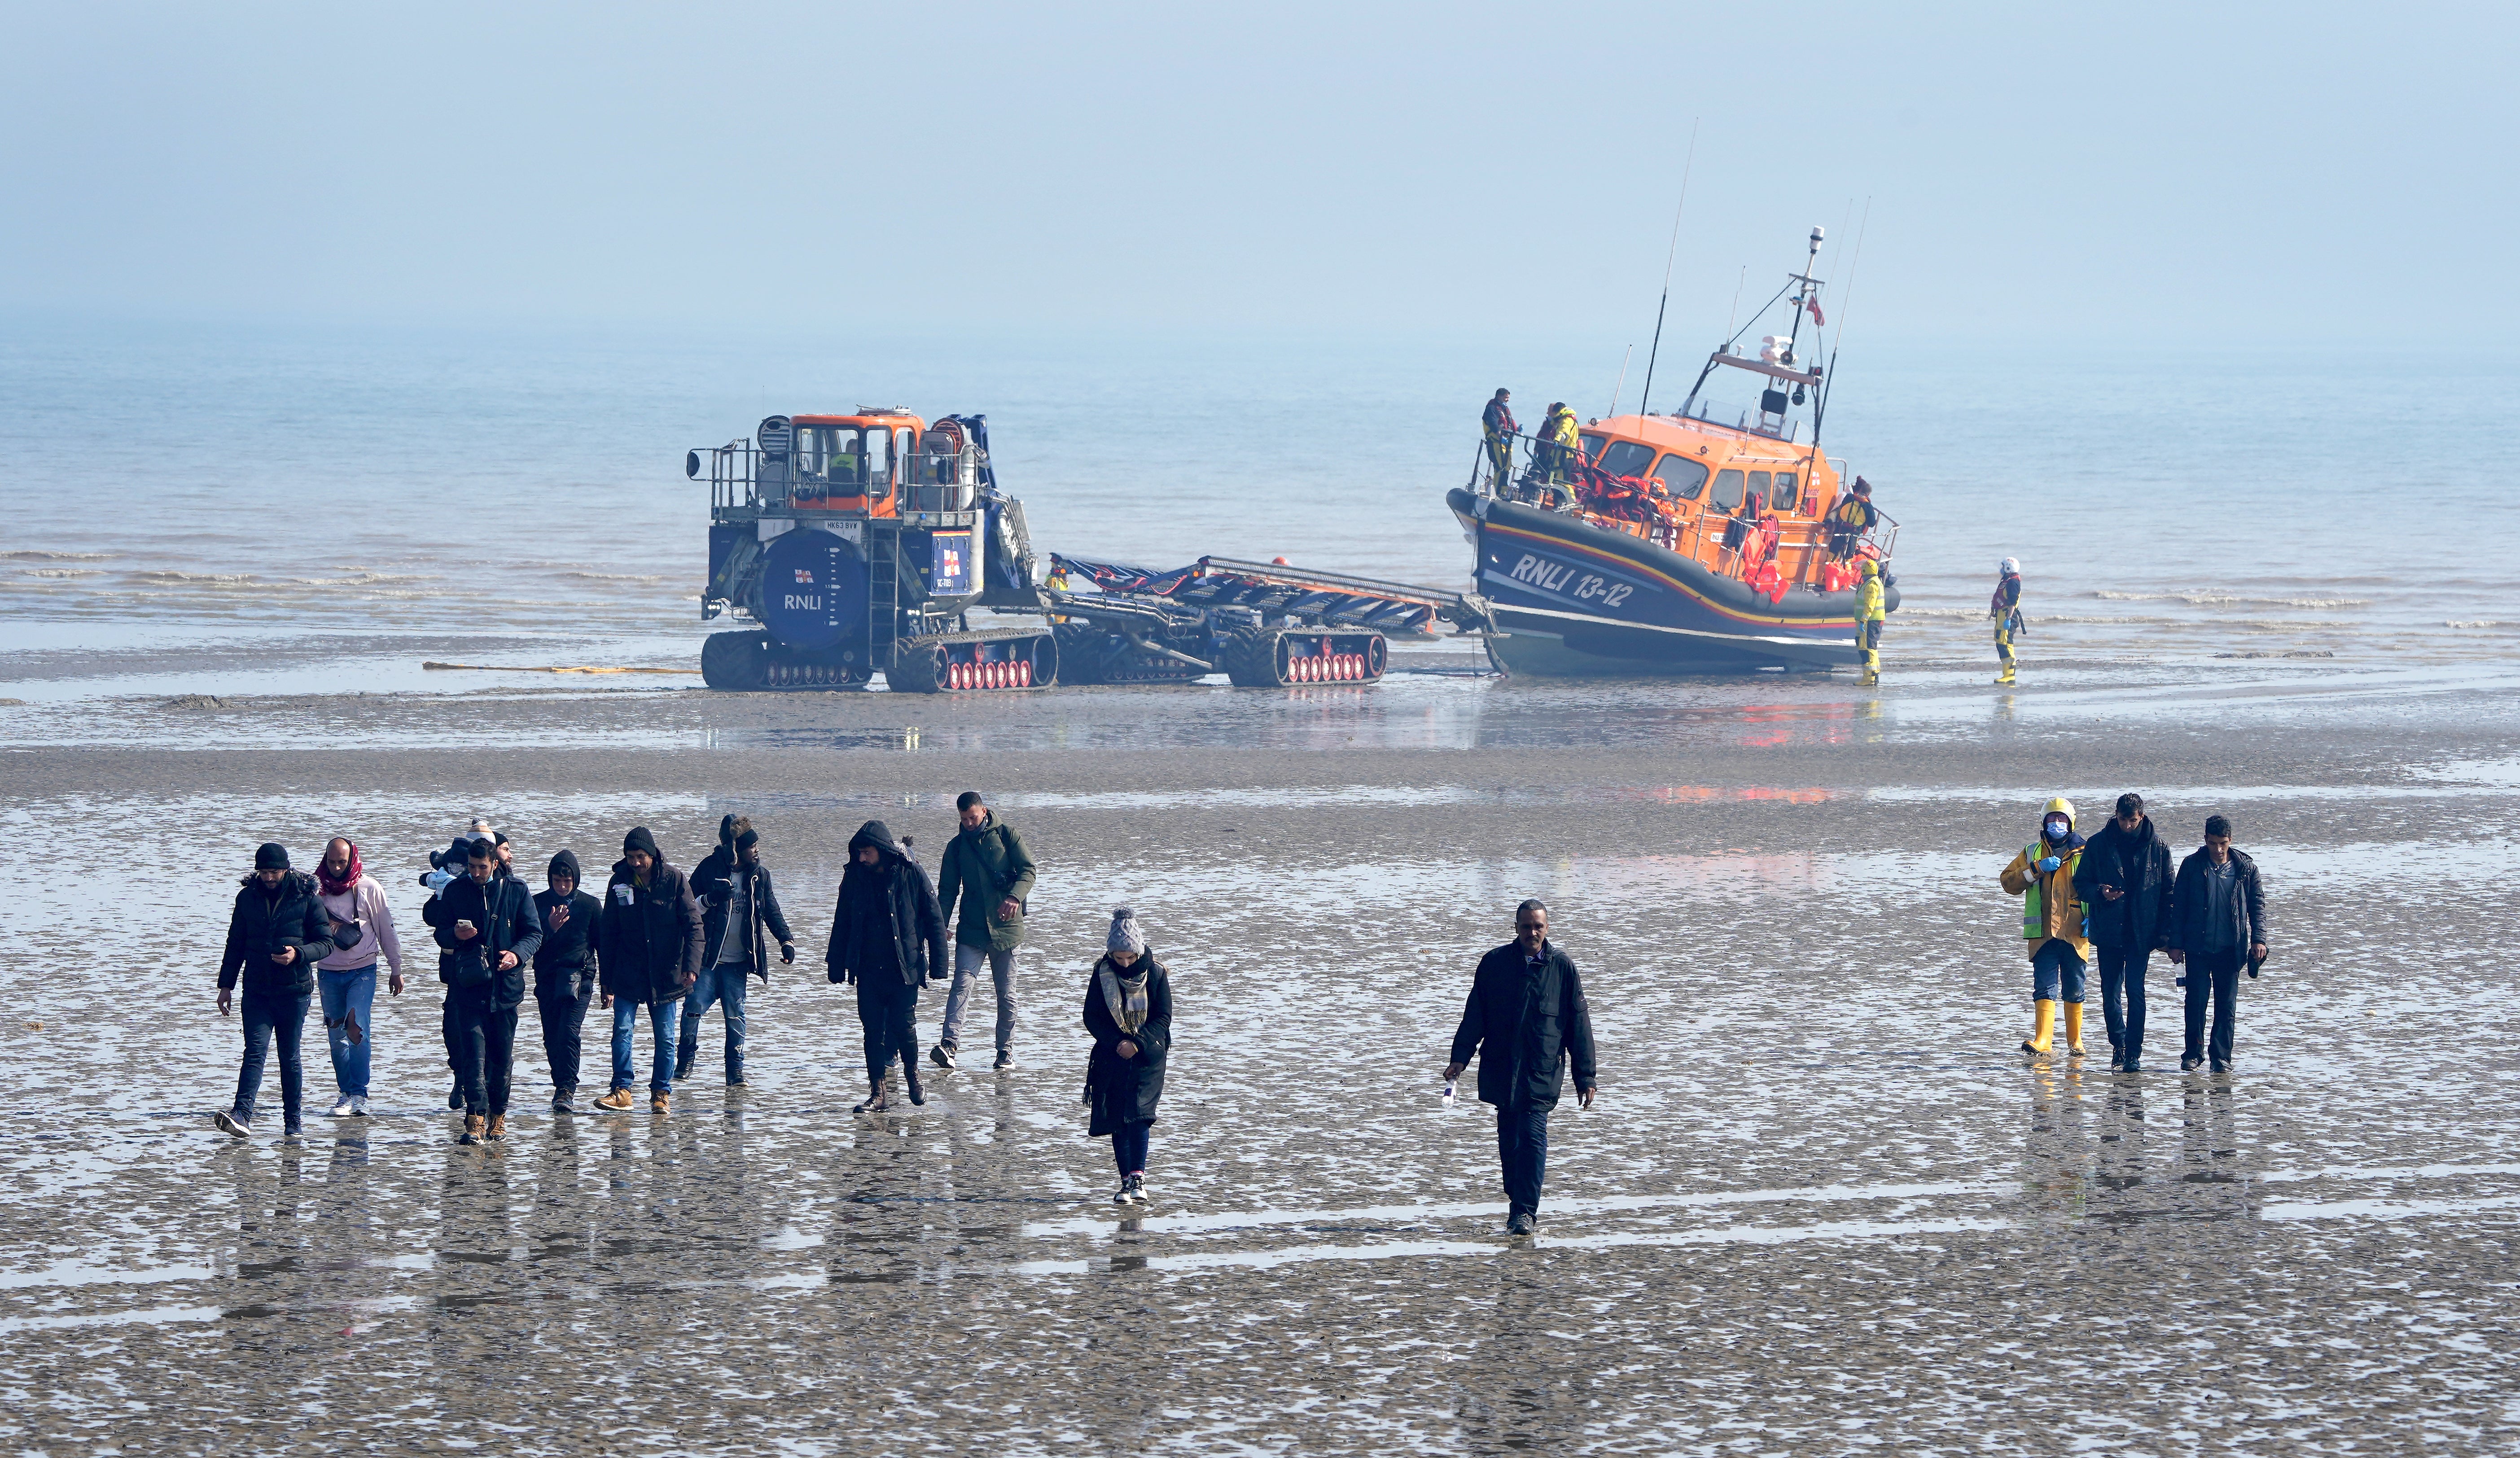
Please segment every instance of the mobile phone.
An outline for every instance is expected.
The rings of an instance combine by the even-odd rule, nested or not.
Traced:
[[[458,930],[472,932],[476,930],[474,923],[468,919],[459,919],[456,924]]]

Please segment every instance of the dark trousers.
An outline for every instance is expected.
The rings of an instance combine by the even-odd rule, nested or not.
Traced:
[[[1119,1173],[1124,1177],[1131,1174],[1143,1173],[1146,1170],[1150,1140],[1151,1121],[1126,1123],[1116,1127],[1111,1134],[1113,1158]]]
[[[486,995],[480,999],[460,995],[453,999],[458,1065],[457,1076],[463,1086],[468,1116],[500,1116],[508,1108],[515,1036],[519,1011],[516,1006],[496,1007]]]
[[[898,1053],[908,1070],[915,1075],[920,1049],[915,1024],[918,988],[901,981],[898,973],[886,972],[858,977],[858,1009],[863,1027],[866,1066],[870,1085],[881,1082],[894,1056]]]
[[[285,1120],[295,1124],[301,1115],[303,1080],[300,1043],[313,994],[309,993],[258,993],[242,992],[240,1012],[245,1047],[232,1114],[242,1122],[251,1121],[270,1044],[278,1041]]]
[[[2238,982],[2243,956],[2239,950],[2220,951],[2189,951],[2185,966],[2185,1057],[2194,1057],[2206,1049],[2206,1008],[2209,990],[2214,1005],[2210,1041],[2210,1064],[2218,1070],[2228,1067],[2232,1057]]]
[[[2141,947],[2101,945],[2094,948],[2100,975],[2102,1007],[2109,1042],[2128,1064],[2138,1061],[2146,1015],[2146,993],[2144,982],[2150,950]]]
[[[556,991],[536,993],[543,1043],[555,1091],[573,1091],[578,1085],[582,1044],[582,1026],[594,996],[593,989],[578,994],[573,981],[562,983]]]
[[[1497,1108],[1498,1145],[1503,1180],[1511,1212],[1538,1212],[1547,1159],[1549,1107],[1527,1106]]]

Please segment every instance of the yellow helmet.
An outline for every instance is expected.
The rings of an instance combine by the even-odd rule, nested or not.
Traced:
[[[1877,560],[1868,557],[1862,562],[1861,575],[1866,579],[1876,578],[1879,574],[1879,566]]]
[[[2072,801],[2062,797],[2056,797],[2048,802],[2043,812],[2043,816],[2062,813],[2070,822],[2078,817]]]

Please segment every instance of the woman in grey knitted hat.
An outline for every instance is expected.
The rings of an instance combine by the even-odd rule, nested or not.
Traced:
[[[1164,1083],[1173,1007],[1166,969],[1153,957],[1133,910],[1124,906],[1113,911],[1105,950],[1087,979],[1082,1021],[1094,1039],[1083,1099],[1090,1109],[1089,1137],[1109,1137],[1121,1184],[1113,1197],[1115,1205],[1136,1206],[1149,1203],[1145,1177],[1150,1131]]]

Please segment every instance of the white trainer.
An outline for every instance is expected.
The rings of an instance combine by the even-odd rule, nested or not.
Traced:
[[[352,1095],[341,1094],[330,1109],[329,1117],[338,1119],[350,1117],[357,1112],[357,1101]]]
[[[369,1116],[368,1095],[353,1095],[350,1101],[351,1105],[350,1114],[354,1117],[364,1118]]]

